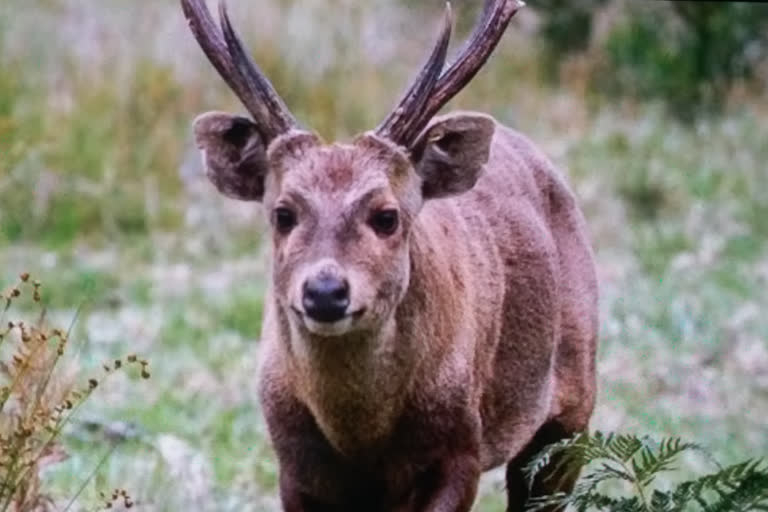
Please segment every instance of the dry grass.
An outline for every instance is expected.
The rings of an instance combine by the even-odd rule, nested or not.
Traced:
[[[148,362],[131,355],[124,359],[116,359],[104,365],[102,375],[87,377],[72,364],[63,359],[68,348],[71,331],[49,326],[45,318],[45,310],[40,307],[37,318],[30,322],[10,320],[0,334],[0,403],[0,511],[24,512],[58,510],[51,495],[44,491],[40,475],[50,467],[65,460],[68,455],[60,439],[63,429],[70,423],[77,412],[109,375],[128,366],[138,367],[142,378],[149,379]],[[23,272],[18,283],[8,288],[0,297],[4,303],[0,323],[4,322],[14,303],[24,300],[26,294],[36,305],[42,301],[42,284]],[[132,501],[123,490],[121,494],[125,506]],[[69,505],[77,499],[74,495]]]

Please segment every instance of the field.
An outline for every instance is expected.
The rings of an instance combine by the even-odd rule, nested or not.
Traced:
[[[102,362],[134,352],[150,360],[152,377],[148,382],[131,373],[113,375],[84,406],[63,437],[70,458],[46,470],[45,481],[61,510],[86,482],[75,509],[98,503],[98,491],[125,487],[140,504],[139,510],[277,511],[276,467],[255,397],[258,342],[268,254],[259,238],[264,226],[258,206],[221,199],[204,178],[190,131],[191,120],[203,110],[241,110],[190,37],[176,1],[5,0],[0,5],[0,289],[26,270],[42,281],[48,319],[65,327],[73,321],[71,364],[81,375],[99,371]],[[605,100],[591,96],[578,58],[567,64],[560,87],[542,84],[533,36],[536,18],[531,11],[521,13],[488,66],[452,106],[488,112],[535,139],[567,175],[586,214],[599,266],[601,294],[600,394],[593,429],[679,436],[701,442],[725,463],[768,454],[768,203],[768,97],[734,91],[722,113],[684,125],[655,103]],[[328,140],[342,139],[372,127],[383,117],[423,58],[438,24],[440,1],[414,7],[384,0],[231,2],[233,16],[260,63],[297,116]],[[477,512],[504,511],[500,474],[486,477]],[[470,2],[455,2],[462,37],[478,9]],[[22,302],[14,312],[20,316],[36,314],[30,303]],[[685,471],[701,469],[694,460]]]

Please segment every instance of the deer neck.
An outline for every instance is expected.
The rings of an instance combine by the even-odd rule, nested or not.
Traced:
[[[322,338],[296,332],[296,328],[284,324],[290,331],[290,341],[287,348],[295,390],[298,397],[311,411],[320,429],[337,450],[349,456],[368,451],[383,442],[392,431],[403,409],[417,359],[398,334],[397,322],[394,318],[377,333],[360,333],[338,338]]]
[[[421,377],[435,374],[444,356],[450,351],[442,343],[450,343],[456,322],[462,317],[455,304],[433,297],[433,292],[449,279],[444,268],[435,268],[435,259],[440,259],[439,253],[428,238],[419,233],[412,239],[410,261],[410,281],[403,298],[392,317],[376,332],[356,333],[346,337],[332,338],[313,337],[287,321],[287,312],[279,311],[282,336],[296,395],[310,410],[323,433],[338,451],[350,455],[379,446],[393,430],[408,400],[417,391],[413,388],[429,384]]]

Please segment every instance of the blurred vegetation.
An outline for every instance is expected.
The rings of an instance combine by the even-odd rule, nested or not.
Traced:
[[[694,2],[688,1],[644,3],[628,2],[620,14],[615,13],[618,2],[603,0],[582,0],[574,2],[563,0],[544,0],[533,4],[543,15],[539,32],[545,51],[548,75],[555,78],[563,56],[589,52],[594,60],[590,77],[596,92],[610,95],[660,100],[679,118],[690,121],[702,113],[710,113],[722,108],[734,86],[764,89],[764,77],[756,77],[756,73],[768,56],[768,6],[755,3],[729,2]],[[602,34],[595,34],[598,21],[602,17]]]
[[[544,62],[542,69],[547,79],[556,80],[559,75],[559,69],[561,61],[568,56],[585,52],[589,49],[591,43],[595,14],[606,4],[608,0],[581,0],[577,1],[559,0],[543,0],[533,3],[533,8],[542,15],[538,32],[542,47]]]
[[[5,136],[0,136],[0,147],[5,156],[0,163],[4,178],[1,189],[4,215],[0,235],[8,242],[33,239],[53,247],[69,243],[85,229],[109,238],[119,235],[146,235],[151,224],[166,230],[178,226],[178,214],[169,203],[160,203],[156,211],[149,211],[143,193],[148,185],[159,195],[175,193],[179,186],[167,180],[158,180],[153,170],[174,168],[187,126],[182,90],[168,69],[146,61],[136,62],[135,72],[120,95],[114,83],[94,83],[93,77],[79,77],[74,63],[68,71],[77,105],[59,112],[54,108],[44,110],[31,108],[32,104],[47,101],[39,88],[23,82],[25,74],[12,65],[0,69],[0,94],[7,121]]]
[[[86,475],[99,468],[82,492],[82,502],[100,502],[99,490],[123,484],[148,510],[276,510],[276,465],[269,447],[254,390],[262,298],[267,282],[268,252],[259,239],[263,224],[257,207],[221,199],[203,177],[189,127],[194,116],[206,110],[242,110],[194,44],[175,0],[132,2],[125,0],[9,0],[0,2],[0,281],[9,282],[28,268],[47,283],[42,303],[51,322],[67,325],[80,308],[73,334],[83,366],[94,367],[133,351],[150,355],[154,366],[151,386],[135,386],[136,375],[112,375],[106,401],[84,404],[78,418],[62,431],[61,443],[71,457],[39,473],[55,502],[63,505],[79,491]],[[600,398],[592,427],[695,439],[730,463],[768,451],[768,320],[761,312],[768,308],[768,208],[763,196],[768,187],[768,114],[765,7],[757,4],[532,0],[513,22],[494,58],[450,107],[485,111],[531,136],[568,176],[586,214],[598,260],[601,284]],[[255,56],[299,119],[331,141],[375,126],[393,104],[428,52],[440,18],[443,1],[276,0],[253,3],[230,0],[233,16]],[[501,474],[492,474],[484,483],[477,511],[504,511]],[[478,0],[456,0],[457,40],[466,35],[481,7]],[[699,474],[697,464],[682,460],[683,477]],[[101,466],[97,463],[116,438],[121,444]],[[35,305],[18,303],[22,314],[35,312]]]

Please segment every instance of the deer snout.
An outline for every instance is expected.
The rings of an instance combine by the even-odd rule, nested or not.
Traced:
[[[333,323],[345,318],[350,302],[350,291],[348,281],[332,275],[322,274],[315,277],[311,277],[304,282],[302,293],[302,304],[305,314],[314,321],[325,323]]]

